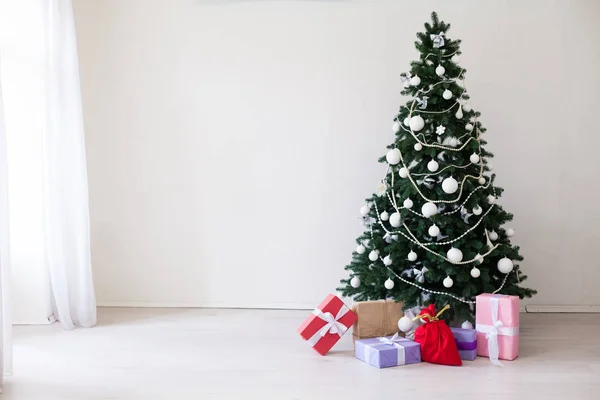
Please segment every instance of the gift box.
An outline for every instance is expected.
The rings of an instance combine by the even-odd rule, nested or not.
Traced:
[[[466,360],[473,361],[477,356],[477,331],[474,329],[450,328],[456,343],[459,354],[462,360]]]
[[[461,366],[462,362],[454,338],[450,329],[444,321],[439,319],[440,315],[446,310],[450,308],[448,304],[436,314],[435,305],[431,304],[420,312],[416,319],[420,319],[425,322],[415,330],[414,336],[414,340],[421,344],[421,355],[422,361],[427,362],[444,365]]]
[[[393,336],[376,338],[362,339],[355,341],[355,354],[356,358],[378,368],[382,368],[417,363],[421,361],[420,345],[414,341],[400,337],[397,333]]]
[[[306,340],[313,349],[322,355],[326,354],[349,328],[356,322],[357,318],[356,314],[347,307],[340,298],[334,295],[329,295],[312,313],[303,323],[298,330],[302,338]]]
[[[513,360],[518,357],[519,339],[519,314],[520,310],[519,305],[520,300],[518,296],[513,296],[494,294],[483,294],[476,297],[476,320],[477,340],[478,344],[477,349],[477,355],[487,357],[495,364],[500,364],[498,359]]]
[[[392,300],[380,300],[376,301],[364,301],[355,303],[351,310],[359,317],[353,326],[353,339],[355,340],[388,336],[398,333],[398,320],[404,316],[402,307],[402,303],[396,302]]]

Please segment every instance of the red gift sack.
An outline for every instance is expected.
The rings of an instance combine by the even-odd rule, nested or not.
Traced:
[[[414,341],[420,343],[422,361],[437,364],[456,366],[461,366],[462,362],[451,330],[443,320],[439,320],[439,316],[451,306],[445,306],[439,313],[435,314],[435,305],[431,304],[427,308],[423,309],[415,320],[419,318],[426,322],[415,330]]]

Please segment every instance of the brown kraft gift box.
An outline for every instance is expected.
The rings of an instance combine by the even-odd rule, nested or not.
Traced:
[[[398,328],[398,320],[404,316],[403,307],[403,303],[390,300],[379,300],[375,301],[365,301],[355,303],[352,309],[359,317],[353,326],[353,340],[370,338],[394,335],[399,332]],[[405,335],[400,331],[401,336]]]

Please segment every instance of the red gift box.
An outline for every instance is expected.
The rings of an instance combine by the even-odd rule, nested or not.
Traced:
[[[302,338],[306,340],[319,354],[324,355],[333,347],[341,337],[357,320],[357,315],[346,306],[341,299],[334,295],[330,294],[312,313],[303,323],[298,330]]]

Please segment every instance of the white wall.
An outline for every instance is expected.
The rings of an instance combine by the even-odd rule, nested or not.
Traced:
[[[463,58],[473,105],[481,111],[500,184],[506,189],[502,204],[515,215],[516,241],[526,259],[522,266],[539,294],[529,304],[600,305],[598,254],[600,211],[593,200],[600,193],[596,155],[600,140],[595,116],[600,106],[598,2],[590,1],[351,1],[74,0],[82,71],[91,197],[94,271],[99,304],[150,304],[215,306],[312,307],[336,286],[361,230],[357,210],[373,191],[384,170],[376,161],[392,138],[392,119],[401,102],[399,75],[417,55],[412,42],[433,9],[453,25],[450,36],[463,39]]]

